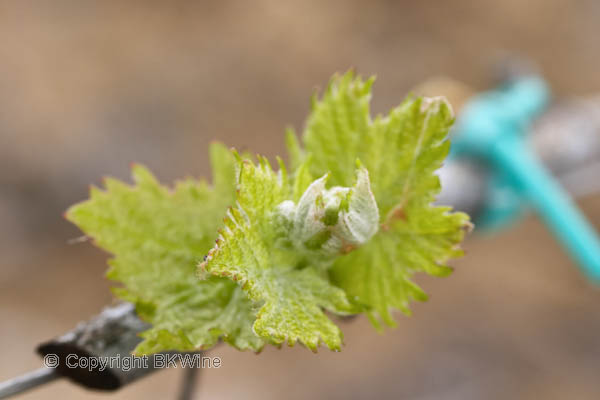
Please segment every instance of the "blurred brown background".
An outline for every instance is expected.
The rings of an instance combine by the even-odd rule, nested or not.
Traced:
[[[490,66],[504,51],[520,53],[536,61],[557,94],[567,96],[600,92],[600,2],[547,0],[515,1],[223,1],[208,2],[0,1],[0,381],[41,366],[33,351],[37,343],[68,330],[112,301],[104,275],[106,255],[88,244],[66,244],[80,233],[60,217],[67,206],[86,197],[88,185],[108,174],[127,179],[130,161],[146,163],[164,182],[187,174],[208,175],[207,144],[214,139],[270,156],[283,152],[283,130],[286,123],[301,127],[313,89],[324,85],[332,73],[354,67],[364,75],[377,74],[373,110],[380,113],[399,103],[410,89],[431,76],[449,76],[481,90],[490,84]],[[346,347],[339,355],[322,350],[316,355],[300,348],[268,349],[260,355],[236,352],[222,345],[211,352],[224,360],[221,370],[203,370],[198,399],[402,398],[407,399],[600,399],[600,293],[589,286],[538,220],[531,217],[513,229],[491,238],[474,235],[466,242],[467,256],[455,264],[457,272],[444,280],[419,276],[418,281],[432,296],[428,303],[415,305],[413,318],[400,317],[399,327],[379,336],[363,318],[345,325]],[[27,394],[22,399],[172,398],[177,391],[181,371],[169,369],[113,395],[91,393],[62,381]],[[600,227],[600,195],[583,198],[581,205],[594,224]]]

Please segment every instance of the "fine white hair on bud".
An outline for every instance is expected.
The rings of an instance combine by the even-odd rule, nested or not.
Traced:
[[[327,190],[326,185],[328,174],[316,180],[310,185],[299,199],[297,204],[290,200],[283,201],[277,208],[278,215],[284,222],[283,226],[287,227],[287,237],[296,249],[302,252],[316,252],[322,255],[336,255],[348,252],[365,243],[377,232],[379,223],[379,212],[375,198],[371,190],[368,172],[364,167],[359,167],[356,174],[356,182],[352,188],[335,186]]]
[[[343,238],[346,242],[352,245],[360,245],[365,243],[377,232],[379,224],[379,212],[375,198],[371,190],[368,172],[365,167],[360,167],[357,171],[357,175],[356,182],[348,199],[348,209],[340,214],[340,223],[338,224],[339,236]]]
[[[447,109],[450,113],[451,117],[454,117],[454,112],[452,106],[444,96],[435,96],[433,97],[423,97],[422,100],[420,110],[422,112],[430,112],[434,114],[439,113],[440,108],[443,104]]]

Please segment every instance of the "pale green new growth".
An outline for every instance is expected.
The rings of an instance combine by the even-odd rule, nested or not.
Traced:
[[[173,190],[160,185],[148,170],[140,166],[133,166],[134,187],[111,178],[105,180],[106,192],[92,187],[89,200],[71,207],[65,216],[75,223],[101,247],[116,256],[110,261],[109,278],[123,283],[126,287],[114,289],[115,294],[124,299],[135,303],[139,315],[154,326],[142,334],[144,340],[136,349],[137,354],[152,353],[171,349],[188,350],[211,347],[220,337],[239,349],[261,350],[264,342],[252,332],[251,326],[255,318],[251,303],[235,283],[222,277],[200,282],[195,275],[196,266],[213,244],[227,204],[233,204],[235,188],[234,159],[222,145],[211,145],[214,188],[201,181],[190,179],[178,182]]]
[[[367,242],[376,232],[378,228],[379,216],[377,205],[371,190],[367,169],[361,167],[357,170],[356,184],[351,188],[345,188],[337,186],[326,190],[326,182],[329,175],[325,175],[311,183],[296,204],[291,200],[287,200],[277,205],[277,214],[281,217],[278,222],[285,231],[285,235],[291,242],[295,250],[322,261],[328,261],[328,257],[335,257],[341,254],[346,253]]]
[[[356,183],[351,189],[338,187],[327,190],[325,186],[326,176],[314,181],[295,204],[290,198],[293,190],[283,167],[278,175],[273,171],[266,160],[261,158],[258,167],[246,160],[240,163],[237,206],[229,211],[216,246],[211,250],[202,266],[206,271],[219,276],[227,276],[236,281],[247,291],[251,299],[262,305],[253,328],[256,334],[277,343],[286,342],[292,346],[297,340],[314,350],[322,340],[330,349],[340,349],[342,341],[341,330],[324,314],[323,309],[340,315],[354,311],[344,292],[330,283],[326,271],[334,257],[367,241],[376,232],[378,219],[377,207],[370,190],[367,170],[359,169]]]
[[[364,81],[350,72],[332,80],[321,100],[315,100],[303,137],[306,152],[310,157],[311,173],[317,176],[329,171],[334,184],[347,185],[352,179],[355,159],[360,159],[369,171],[373,190],[381,216],[381,230],[369,243],[358,250],[337,260],[331,271],[332,281],[346,292],[351,299],[365,308],[375,325],[379,327],[378,316],[388,325],[395,325],[389,310],[399,309],[408,314],[410,299],[423,300],[427,298],[423,291],[409,279],[416,272],[423,271],[436,276],[446,275],[452,271],[446,264],[448,259],[462,254],[458,246],[470,224],[467,214],[450,212],[450,208],[431,205],[440,189],[440,184],[435,172],[442,164],[449,151],[448,130],[453,121],[452,111],[446,101],[440,98],[431,99],[409,98],[387,115],[371,119],[369,108],[373,78]],[[291,154],[303,154],[296,142],[288,137]]]
[[[451,273],[446,261],[462,254],[458,246],[470,225],[468,216],[432,204],[441,187],[436,173],[450,149],[447,134],[454,117],[447,103],[441,99],[409,98],[384,117],[371,118],[369,108],[372,79],[365,81],[351,73],[333,78],[321,99],[314,98],[312,110],[300,143],[291,129],[287,133],[291,170],[289,176],[282,161],[275,173],[265,158],[258,157],[258,164],[235,157],[221,145],[212,145],[213,186],[190,179],[177,183],[172,191],[161,185],[144,167],[133,167],[134,186],[107,178],[105,192],[92,187],[89,200],[71,207],[66,215],[100,246],[114,255],[107,277],[125,284],[114,292],[121,298],[135,303],[138,314],[153,325],[135,351],[140,355],[166,350],[184,351],[212,347],[220,338],[239,349],[260,350],[266,342],[292,344],[299,342],[314,350],[322,343],[335,351],[342,347],[342,332],[326,313],[341,315],[366,311],[375,326],[396,324],[391,313],[396,308],[408,314],[410,300],[426,300],[426,294],[410,280],[416,271],[441,276]]]

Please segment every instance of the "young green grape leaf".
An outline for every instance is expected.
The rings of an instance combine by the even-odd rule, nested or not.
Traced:
[[[265,159],[260,159],[259,166],[247,161],[240,161],[237,198],[237,207],[230,209],[216,246],[211,250],[200,268],[218,276],[226,276],[239,283],[248,293],[250,298],[261,305],[254,327],[256,334],[277,343],[287,342],[290,346],[299,341],[314,351],[322,340],[330,349],[340,349],[342,341],[341,330],[325,315],[324,310],[344,315],[354,310],[343,291],[329,282],[326,270],[337,256],[367,242],[378,228],[378,210],[369,185],[368,172],[362,167],[356,173],[356,184],[351,188],[325,188],[326,175],[310,184],[296,203],[291,199],[293,190],[282,164],[277,175]]]
[[[135,304],[139,316],[152,324],[152,328],[142,333],[143,340],[135,350],[139,355],[168,350],[188,351],[212,346],[221,338],[237,348],[259,351],[265,342],[253,333],[251,327],[255,319],[255,310],[252,303],[236,284],[227,279],[215,277],[201,281],[196,278],[195,268],[212,246],[228,204],[234,204],[235,182],[235,160],[225,146],[214,144],[210,147],[213,170],[213,188],[202,181],[187,179],[176,184],[173,190],[163,186],[143,166],[134,166],[132,171],[135,185],[130,186],[111,178],[105,180],[106,191],[92,187],[89,199],[70,208],[65,216],[95,241],[98,246],[113,254],[107,276],[124,284],[123,288],[114,288],[115,295]]]
[[[397,308],[409,314],[409,301],[427,299],[423,291],[411,281],[413,274],[420,271],[439,276],[449,274],[448,259],[461,255],[459,245],[469,224],[468,216],[432,204],[441,187],[435,173],[448,153],[447,131],[453,119],[449,106],[441,99],[409,98],[387,116],[369,117],[369,102],[373,79],[364,81],[350,73],[332,80],[322,99],[313,98],[313,108],[300,144],[292,130],[286,134],[292,169],[289,177],[281,160],[279,173],[274,172],[266,159],[258,157],[259,165],[234,157],[222,146],[212,145],[213,186],[191,179],[180,182],[171,190],[161,185],[143,166],[132,169],[135,183],[132,187],[114,179],[106,179],[106,191],[92,188],[89,200],[71,207],[66,215],[101,247],[114,255],[108,277],[125,285],[113,290],[118,297],[135,303],[138,315],[153,324],[136,350],[139,355],[167,350],[184,351],[210,347],[221,339],[240,349],[260,350],[265,343],[301,343],[314,350],[322,343],[335,350],[341,347],[342,333],[325,312],[343,315],[366,310],[374,325],[395,323],[390,311]],[[197,276],[193,268],[207,254]]]
[[[353,177],[354,161],[359,158],[370,173],[372,189],[379,208],[381,228],[371,241],[355,252],[336,260],[330,274],[333,282],[344,290],[353,301],[365,307],[375,326],[379,326],[380,317],[387,325],[395,325],[389,310],[397,308],[408,314],[410,300],[425,300],[427,295],[410,280],[414,273],[422,271],[437,276],[447,275],[451,270],[446,264],[447,260],[461,254],[458,246],[470,224],[467,214],[451,213],[449,208],[431,205],[440,189],[440,184],[435,172],[442,164],[449,151],[448,130],[453,121],[452,111],[444,99],[409,98],[387,115],[371,119],[369,106],[373,78],[365,81],[349,72],[333,78],[321,99],[315,99],[302,139],[306,156],[310,158],[310,172],[317,176],[330,171],[332,183],[339,185],[348,185]],[[302,152],[292,139],[287,139],[289,146],[297,158]]]

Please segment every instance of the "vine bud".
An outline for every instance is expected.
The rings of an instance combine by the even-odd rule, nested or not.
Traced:
[[[326,190],[327,174],[316,180],[309,186],[296,204],[290,200],[282,202],[278,207],[279,216],[283,218],[289,234],[288,238],[299,251],[317,252],[323,255],[335,255],[346,253],[365,243],[377,232],[379,223],[379,213],[376,201],[370,187],[368,171],[362,166],[357,169],[355,185],[350,188],[336,186]]]

